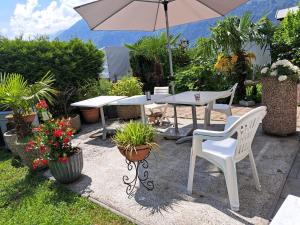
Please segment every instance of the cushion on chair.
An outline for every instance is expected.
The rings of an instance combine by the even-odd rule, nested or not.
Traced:
[[[230,106],[226,104],[214,104],[213,106],[213,110],[226,110],[230,108]]]
[[[205,153],[216,155],[222,158],[226,158],[234,156],[236,147],[237,145],[237,140],[232,138],[228,138],[221,141],[214,141],[208,140],[202,143],[202,151],[205,155]]]

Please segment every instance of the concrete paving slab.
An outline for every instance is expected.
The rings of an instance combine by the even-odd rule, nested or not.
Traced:
[[[259,131],[253,143],[253,150],[263,191],[259,192],[255,188],[248,158],[240,162],[237,167],[240,202],[240,211],[237,213],[230,210],[224,176],[213,165],[202,159],[197,159],[194,180],[194,191],[192,196],[188,195],[186,190],[191,143],[189,142],[178,145],[173,141],[157,137],[161,149],[160,153],[152,153],[148,159],[149,165],[149,176],[154,182],[155,187],[153,191],[148,191],[142,186],[138,184],[135,196],[129,199],[125,192],[126,188],[122,181],[123,175],[134,176],[127,169],[124,157],[120,154],[117,148],[108,140],[104,141],[99,138],[93,139],[89,137],[91,132],[97,130],[99,125],[91,125],[83,127],[74,142],[83,148],[84,162],[83,176],[77,181],[67,186],[72,190],[94,199],[111,208],[124,214],[130,218],[134,218],[140,224],[174,224],[178,225],[201,224],[269,224],[268,216],[278,197],[294,158],[298,149],[299,142],[297,136],[293,136],[282,138],[268,136]],[[212,125],[212,128],[220,130],[225,125]]]

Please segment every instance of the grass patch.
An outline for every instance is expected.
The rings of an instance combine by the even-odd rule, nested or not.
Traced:
[[[77,225],[87,224],[108,225],[133,224],[122,217],[121,217],[77,194],[70,191],[63,186],[38,175],[30,173],[26,167],[15,167],[12,158],[11,154],[0,150],[0,224],[10,225],[11,224],[34,225],[51,224],[56,225],[67,224]]]

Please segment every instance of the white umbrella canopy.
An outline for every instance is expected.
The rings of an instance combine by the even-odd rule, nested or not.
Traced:
[[[73,8],[85,19],[91,30],[132,30],[153,31],[166,28],[165,11],[164,5],[168,6],[169,27],[173,26],[217,17],[225,15],[233,9],[247,2],[249,0],[171,0],[167,1],[161,0],[99,0]]]
[[[198,21],[223,16],[235,8],[247,2],[249,0],[99,0],[73,8],[84,18],[91,30],[132,30],[136,31],[140,30],[145,31],[153,31],[165,28],[167,32],[169,60],[171,83],[171,88],[172,94],[175,94],[173,77],[174,79],[173,70],[172,55],[170,41],[169,27]],[[177,114],[175,105],[174,104],[175,133],[178,133]]]

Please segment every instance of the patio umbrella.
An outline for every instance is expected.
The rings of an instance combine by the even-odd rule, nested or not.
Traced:
[[[99,0],[73,8],[84,18],[91,30],[113,30],[154,31],[166,28],[167,33],[170,73],[171,78],[173,81],[173,70],[172,55],[170,43],[170,38],[169,27],[192,22],[223,16],[233,9],[247,2],[249,0]],[[171,81],[172,94],[174,94],[174,82]]]

